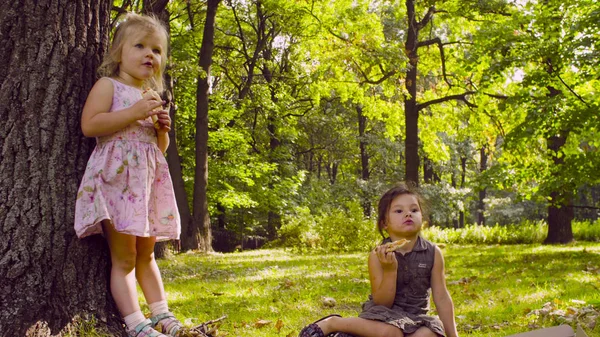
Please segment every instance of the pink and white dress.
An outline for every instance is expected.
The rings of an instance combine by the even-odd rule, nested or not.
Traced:
[[[157,145],[157,136],[151,118],[133,123],[114,134],[97,138],[97,144],[89,159],[77,196],[74,226],[78,237],[82,238],[90,235],[102,233],[101,221],[110,220],[118,232],[141,237],[156,236],[158,241],[180,238],[180,218],[167,162]],[[110,112],[116,113],[134,104],[143,97],[140,90],[110,78],[114,88],[113,100]]]

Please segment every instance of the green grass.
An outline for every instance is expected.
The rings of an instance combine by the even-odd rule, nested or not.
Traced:
[[[366,253],[353,253],[305,255],[275,249],[223,254],[184,253],[159,261],[171,310],[184,322],[193,325],[227,315],[220,329],[220,336],[274,336],[297,336],[301,327],[327,314],[338,313],[344,316],[356,316],[369,293]],[[600,243],[579,243],[567,245],[446,245],[443,249],[445,255],[448,287],[454,301],[460,336],[505,336],[534,329],[562,324],[565,315],[534,315],[549,302],[554,310],[574,310],[580,313],[583,307],[590,307],[597,313],[600,309]],[[596,316],[597,326],[593,329],[583,326],[589,336],[600,337],[600,319]],[[323,305],[322,297],[333,297],[337,304],[332,309]],[[260,327],[257,323],[262,320],[271,322]],[[277,329],[279,319],[283,327]]]
[[[365,254],[299,255],[281,250],[260,250],[226,254],[181,254],[159,262],[161,268],[171,309],[182,319],[194,324],[228,315],[220,330],[228,336],[297,336],[301,327],[324,315],[338,313],[348,317],[357,315],[369,292],[368,276]],[[578,310],[593,303],[597,312],[600,306],[600,243],[578,243],[564,246],[518,245],[479,245],[447,246],[443,248],[446,259],[448,287],[454,300],[459,331],[464,336],[505,336],[539,327],[558,325],[563,319],[560,315],[549,318],[528,314],[542,308],[549,301],[555,308],[567,311],[569,307]],[[322,297],[333,297],[337,303],[333,308],[323,307]],[[593,330],[586,328],[589,336],[600,336],[600,324]],[[272,322],[259,328],[255,325],[260,319]],[[276,327],[278,319],[284,324],[278,332]]]

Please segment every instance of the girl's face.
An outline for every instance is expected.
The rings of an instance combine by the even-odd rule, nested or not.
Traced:
[[[162,62],[163,42],[164,38],[157,32],[148,33],[133,34],[126,38],[123,45],[121,56],[121,61],[119,65],[119,76],[129,84],[137,87],[141,87],[144,81],[150,78],[156,73],[160,72]]]
[[[392,238],[411,236],[416,234],[421,230],[422,224],[422,215],[420,206],[417,197],[411,194],[402,194],[393,199],[387,213],[386,224],[384,228]]]

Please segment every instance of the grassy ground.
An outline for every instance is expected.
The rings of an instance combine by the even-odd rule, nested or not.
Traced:
[[[227,315],[219,331],[223,336],[297,336],[301,327],[324,315],[336,313],[346,316],[356,316],[369,292],[366,254],[299,255],[281,250],[260,250],[226,254],[181,254],[159,262],[165,283],[170,306],[177,316],[191,326]],[[564,246],[518,245],[449,245],[443,248],[446,259],[448,287],[454,300],[459,331],[462,336],[505,336],[538,328],[557,325],[579,315],[580,322],[597,321],[595,328],[584,327],[589,336],[600,337],[600,318],[594,316],[600,308],[600,243],[578,243]],[[334,298],[336,306],[328,307],[324,297]]]

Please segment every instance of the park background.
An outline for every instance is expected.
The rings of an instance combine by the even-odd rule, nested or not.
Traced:
[[[101,236],[78,241],[73,230],[74,201],[79,183],[95,141],[82,136],[79,123],[81,111],[114,28],[126,12],[153,13],[169,26],[171,47],[165,95],[174,124],[167,156],[182,219],[182,240],[156,247],[173,311],[195,324],[227,315],[220,330],[231,336],[294,336],[302,326],[332,311],[355,316],[368,292],[365,255],[380,240],[374,226],[376,198],[398,180],[418,183],[429,202],[430,227],[423,234],[443,246],[448,260],[448,284],[457,306],[458,326],[462,335],[499,336],[557,324],[581,324],[591,336],[600,336],[597,324],[600,295],[599,200],[600,157],[598,75],[600,5],[593,0],[547,1],[315,1],[148,1],[23,0],[0,3],[0,121],[0,336],[42,335],[118,335],[124,332],[108,290],[108,253]]]

